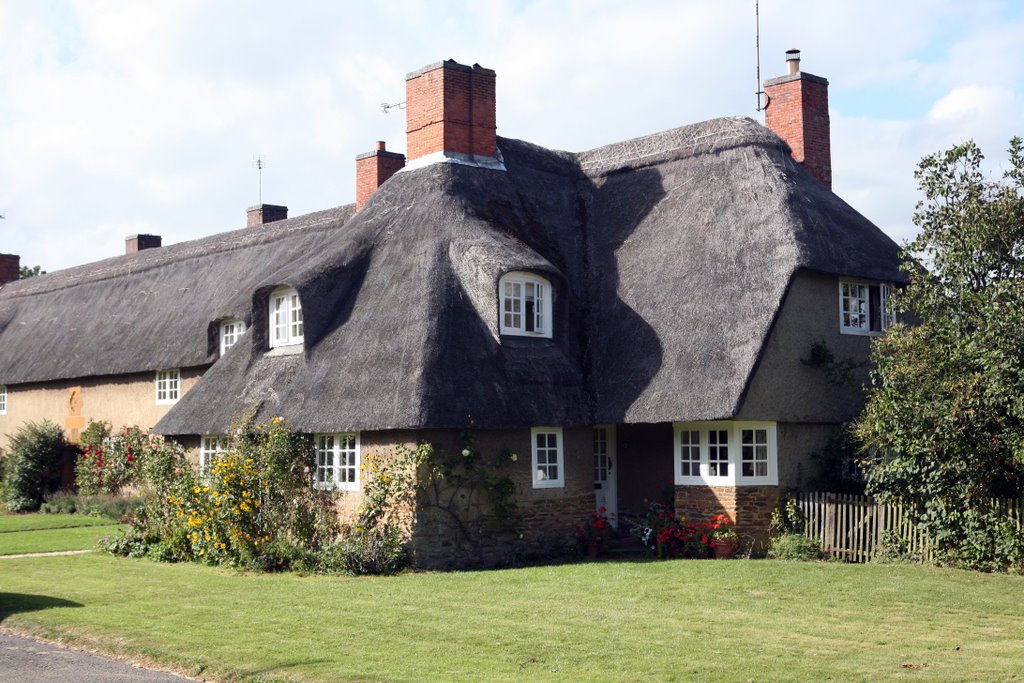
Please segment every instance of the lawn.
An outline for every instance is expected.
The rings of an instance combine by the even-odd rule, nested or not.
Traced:
[[[194,565],[171,565],[94,554],[0,560],[0,621],[8,628],[170,666],[214,680],[301,681],[504,681],[563,680],[641,681],[930,680],[1024,680],[1024,579],[904,565],[793,564],[767,561],[610,561],[488,572],[426,573],[380,578],[242,574]]]
[[[95,547],[101,537],[111,535],[122,527],[111,520],[81,515],[56,515],[32,514],[28,515],[0,515],[0,556],[16,554],[88,549]]]
[[[106,518],[67,514],[0,514],[0,533],[17,532],[28,530],[35,530],[108,525],[115,524],[112,520]]]

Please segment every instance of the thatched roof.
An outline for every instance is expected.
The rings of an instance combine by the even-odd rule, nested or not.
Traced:
[[[351,205],[256,227],[223,233],[193,241],[128,254],[11,283],[0,288],[0,384],[15,384],[82,377],[112,375],[168,368],[202,366],[213,362],[218,355],[213,323],[224,318],[252,319],[252,292],[266,281],[274,283],[291,264],[318,253],[353,213]]]
[[[2,317],[13,303],[32,300],[32,329],[45,317],[57,331],[67,326],[78,291],[95,303],[118,293],[144,290],[154,310],[146,319],[152,328],[157,314],[168,323],[137,341],[122,339],[115,359],[82,338],[64,344],[62,354],[98,357],[73,366],[97,374],[208,363],[216,359],[206,336],[210,321],[232,314],[251,320],[254,328],[203,376],[156,427],[165,434],[223,433],[236,415],[257,404],[262,416],[281,415],[297,428],[311,432],[426,427],[512,427],[725,418],[735,415],[791,278],[801,269],[899,282],[897,245],[792,161],[785,143],[749,118],[719,119],[578,154],[551,151],[516,140],[498,139],[507,172],[443,163],[397,174],[379,189],[359,214],[323,212],[320,227],[290,222],[295,234],[177,260],[154,253],[151,269],[131,268],[127,256],[78,269],[67,284],[32,292],[31,280],[0,291],[0,342],[25,345],[30,337],[8,337],[13,323],[30,322],[19,306],[8,321]],[[554,285],[554,334],[551,340],[499,336],[497,278],[512,269],[540,272]],[[305,342],[300,354],[266,351],[266,298],[270,287],[284,283],[297,287],[306,321]],[[67,376],[61,360],[35,358],[20,375],[0,350],[0,383]],[[125,314],[112,304],[103,315]],[[226,266],[235,277],[217,278]]]

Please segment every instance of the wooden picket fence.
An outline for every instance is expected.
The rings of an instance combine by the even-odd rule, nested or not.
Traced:
[[[795,499],[805,521],[805,535],[820,541],[826,554],[853,562],[866,562],[871,560],[881,548],[884,534],[892,530],[905,546],[909,554],[927,561],[933,559],[933,550],[926,533],[910,521],[901,504],[881,504],[866,496],[812,492],[798,494]],[[1024,500],[993,500],[990,504],[997,510],[1015,520],[1018,530],[1024,529]]]

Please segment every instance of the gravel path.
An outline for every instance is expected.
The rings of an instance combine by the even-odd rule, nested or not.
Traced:
[[[148,670],[112,658],[54,645],[0,631],[0,681],[22,681],[26,683],[66,683],[72,681],[76,683],[183,683],[197,680],[166,672]]]
[[[86,549],[82,550],[56,551],[47,552],[29,553],[6,555],[0,555],[0,559],[11,559],[31,557],[59,556],[66,555],[75,555],[96,552],[96,549]]]

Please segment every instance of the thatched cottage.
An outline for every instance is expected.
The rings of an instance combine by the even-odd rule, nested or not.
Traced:
[[[359,502],[364,454],[419,440],[457,449],[461,432],[471,429],[481,450],[507,449],[520,455],[511,465],[524,541],[556,537],[599,506],[636,512],[663,482],[675,482],[677,511],[692,516],[727,512],[748,534],[762,531],[780,490],[813,480],[814,454],[861,407],[857,388],[832,383],[821,368],[804,362],[822,341],[835,356],[866,363],[870,337],[884,330],[887,288],[900,281],[898,245],[832,192],[826,80],[800,71],[798,53],[790,55],[790,74],[768,81],[767,128],[746,117],[721,118],[574,154],[496,136],[494,71],[446,60],[407,76],[408,159],[382,148],[358,157],[357,203],[289,219],[285,207],[266,205],[249,209],[249,227],[167,247],[148,235],[134,236],[125,255],[0,286],[0,434],[9,434],[27,420],[57,420],[74,439],[90,418],[142,426],[192,443],[201,459],[210,458],[235,417],[257,404],[259,417],[283,416],[292,427],[316,435],[321,482],[347,491],[346,499]],[[450,548],[421,525],[423,565],[444,561],[425,546]]]

